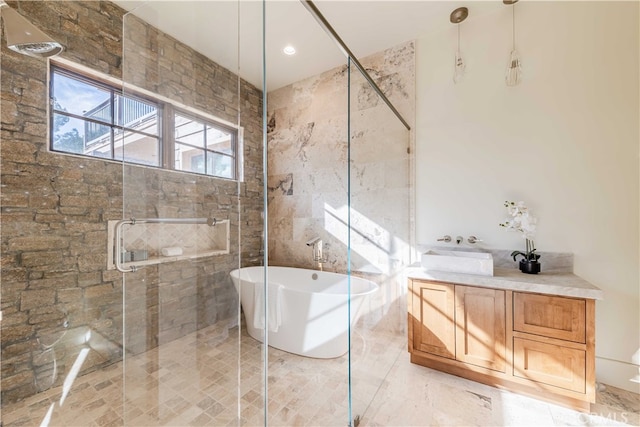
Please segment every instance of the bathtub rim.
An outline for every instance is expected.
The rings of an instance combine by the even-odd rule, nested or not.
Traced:
[[[245,278],[240,276],[240,271],[250,269],[255,270],[267,268],[277,268],[287,270],[293,270],[306,271],[311,273],[322,274],[332,276],[341,276],[341,277],[354,279],[367,285],[368,289],[363,292],[354,293],[348,292],[345,293],[323,292],[327,295],[336,295],[363,296],[369,295],[375,293],[380,289],[380,285],[371,280],[357,276],[340,273],[321,271],[308,268],[299,267],[277,266],[249,266],[234,269],[229,273],[231,277],[240,281],[244,281],[255,284],[264,282],[261,280],[254,280],[250,278]],[[297,289],[289,287],[282,281],[269,280],[270,283],[283,285],[288,292],[303,293],[324,294],[320,291],[312,291]]]

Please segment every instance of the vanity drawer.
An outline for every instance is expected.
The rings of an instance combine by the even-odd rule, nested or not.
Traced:
[[[580,299],[545,295],[513,292],[513,330],[553,338],[581,343],[585,343],[586,328],[585,323],[585,314],[586,300]]]
[[[559,345],[514,337],[513,375],[528,380],[585,394],[586,384],[585,378],[586,372],[586,352],[580,349],[564,347]]]

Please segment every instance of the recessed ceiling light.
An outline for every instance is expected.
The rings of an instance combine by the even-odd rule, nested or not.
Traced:
[[[293,55],[296,53],[296,49],[292,46],[291,45],[287,45],[283,50],[284,54],[289,55]]]

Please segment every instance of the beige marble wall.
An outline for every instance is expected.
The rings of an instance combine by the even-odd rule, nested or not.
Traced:
[[[354,66],[349,73],[346,65],[269,93],[267,103],[269,122],[268,142],[269,230],[269,263],[275,265],[314,267],[310,249],[304,243],[317,235],[323,239],[328,260],[324,265],[325,270],[344,272],[347,267],[347,244],[350,239],[352,250],[352,270],[390,275],[409,258],[409,201],[410,193],[409,160],[410,134]],[[361,63],[405,119],[411,124],[414,116],[414,86],[415,74],[413,41],[361,59]],[[348,190],[351,194],[351,236],[348,235],[349,207]],[[348,171],[348,154],[352,168]]]

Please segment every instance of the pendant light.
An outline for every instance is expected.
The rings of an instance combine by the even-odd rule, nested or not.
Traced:
[[[457,25],[457,49],[455,54],[454,63],[454,69],[453,80],[456,84],[460,82],[464,76],[465,73],[466,65],[462,57],[460,50],[460,23],[464,21],[468,16],[468,9],[465,7],[461,7],[452,11],[450,15],[450,22]]]
[[[522,78],[521,60],[515,46],[515,4],[519,0],[503,0],[504,5],[510,5],[512,9],[512,49],[510,53],[508,64],[505,76],[505,81],[507,86],[515,86],[519,84]]]

